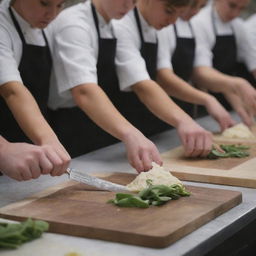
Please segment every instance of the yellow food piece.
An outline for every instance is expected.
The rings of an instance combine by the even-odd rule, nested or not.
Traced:
[[[153,162],[152,165],[154,167],[147,172],[142,172],[130,183],[126,186],[130,191],[138,192],[148,187],[147,180],[151,180],[152,181],[152,185],[165,185],[182,184],[182,183],[179,179],[174,176],[167,170],[157,164]]]
[[[75,252],[72,252],[65,254],[65,256],[83,256],[80,254]]]
[[[238,124],[232,127],[225,130],[222,134],[223,137],[228,138],[238,138],[245,139],[256,138],[255,136],[250,130],[247,126],[241,123]]]

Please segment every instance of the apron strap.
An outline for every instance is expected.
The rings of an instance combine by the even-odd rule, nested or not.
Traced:
[[[138,27],[141,40],[142,43],[146,42],[144,40],[144,39],[142,31],[141,23],[139,17],[138,11],[136,7],[134,9],[134,13],[136,21]]]
[[[47,38],[45,34],[44,30],[42,30],[42,34],[43,36],[47,47],[49,47],[48,39]]]
[[[22,44],[26,44],[26,42],[24,36],[18,23],[10,6],[9,9],[9,10],[11,18],[18,33],[22,42],[24,43]],[[47,47],[49,46],[47,38],[43,30],[41,30],[42,32],[43,37],[45,41]]]
[[[9,9],[9,10],[11,18],[18,33],[22,42],[25,44],[26,44],[26,42],[24,36],[18,23],[10,6]]]
[[[96,12],[95,5],[94,7],[93,3],[91,3],[91,8],[94,20],[94,21],[96,28],[98,36],[99,39],[100,37],[100,35],[99,24]]]

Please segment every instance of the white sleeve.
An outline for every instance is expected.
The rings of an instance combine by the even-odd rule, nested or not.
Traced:
[[[0,85],[2,85],[8,82],[13,81],[18,81],[22,83],[22,81],[18,68],[19,65],[16,60],[14,56],[13,45],[13,43],[9,34],[4,28],[0,27]]]
[[[246,64],[247,67],[249,71],[255,70],[256,68],[256,45],[255,43],[256,41],[252,41],[252,39],[250,39],[250,35],[244,23],[241,19],[237,20],[236,21],[235,26],[235,30],[237,41],[238,60],[241,61]]]
[[[254,41],[254,45],[256,48],[256,43],[255,45],[256,39],[256,14],[254,14],[245,21],[246,30],[248,31],[249,40],[253,43]]]
[[[168,27],[163,29],[159,31],[158,32],[157,37],[158,35],[158,46],[157,65],[157,70],[163,69],[164,68],[168,68],[172,70],[173,68],[171,61],[174,49],[174,40],[176,40],[174,33],[172,28],[168,26]]]
[[[115,32],[117,39],[116,65],[118,78],[119,80],[120,90],[125,91],[131,91],[131,86],[141,81],[151,79],[147,71],[146,65],[144,60],[140,52],[140,40],[138,36],[136,27],[132,23],[126,22],[121,21],[115,23]]]
[[[54,66],[57,78],[57,83],[59,94],[74,87],[81,84],[90,83],[97,83],[97,75],[96,64],[97,62],[94,51],[94,47],[91,39],[90,38],[89,30],[81,26],[68,26],[61,30],[55,37],[55,47],[54,51],[55,55],[55,64]]]
[[[196,46],[196,51],[194,65],[195,67],[204,66],[212,67],[214,65],[212,64],[213,56],[212,49],[215,42],[215,38],[213,33],[212,28],[209,24],[202,22],[200,18],[199,20],[196,16],[194,19],[193,17],[191,21],[193,28],[193,30],[195,34],[196,42],[197,48]],[[208,24],[208,29],[207,27]]]

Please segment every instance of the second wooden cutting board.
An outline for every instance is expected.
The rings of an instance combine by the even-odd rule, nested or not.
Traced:
[[[187,189],[192,193],[190,197],[185,197],[178,200],[171,201],[160,207],[151,207],[146,209],[130,208],[120,208],[105,202],[114,197],[116,193],[104,191],[98,191],[79,183],[70,182],[60,187],[53,188],[40,195],[24,201],[10,205],[0,209],[0,217],[18,220],[23,220],[29,217],[45,220],[49,222],[51,232],[111,241],[157,248],[165,247],[176,241],[204,224],[240,203],[242,199],[241,193],[234,191],[188,186]],[[135,178],[135,175],[120,173],[111,175],[108,180],[121,184],[126,184]]]
[[[184,152],[182,147],[175,148],[162,154],[164,164],[167,168],[171,170],[172,174],[181,179],[182,180],[202,182],[246,187],[256,188],[256,145],[250,145],[250,156],[245,158],[225,158],[213,160],[196,158],[198,159],[186,158],[184,156]]]

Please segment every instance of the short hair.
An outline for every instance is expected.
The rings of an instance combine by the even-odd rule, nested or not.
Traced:
[[[172,8],[182,7],[189,6],[191,4],[191,0],[160,0],[164,2],[165,2],[167,8],[174,9]]]

